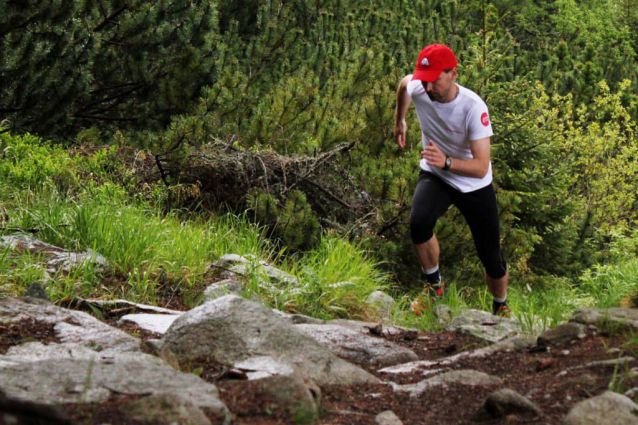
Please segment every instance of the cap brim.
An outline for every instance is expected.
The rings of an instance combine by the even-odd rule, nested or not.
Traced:
[[[415,70],[412,80],[419,80],[429,82],[433,82],[437,80],[440,75],[443,71],[444,70]]]

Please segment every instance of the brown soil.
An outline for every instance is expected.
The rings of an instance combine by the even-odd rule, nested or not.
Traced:
[[[0,355],[5,354],[11,346],[13,346],[32,341],[38,341],[45,344],[54,343],[60,343],[61,341],[55,337],[54,325],[32,319],[25,319],[8,323],[0,323]]]

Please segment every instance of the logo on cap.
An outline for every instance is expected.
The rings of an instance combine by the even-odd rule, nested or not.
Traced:
[[[421,65],[424,66],[429,66],[429,62],[427,58],[423,58],[421,62]]]
[[[481,116],[481,122],[486,128],[490,123],[489,118],[487,112],[484,112]]]

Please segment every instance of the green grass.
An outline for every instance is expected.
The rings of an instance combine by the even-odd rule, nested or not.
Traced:
[[[48,276],[38,255],[0,250],[0,285],[4,294],[19,295],[34,281],[44,282],[53,301],[76,297],[123,297],[133,301],[160,303],[166,289],[182,297],[187,306],[196,306],[204,287],[221,272],[209,266],[224,254],[253,255],[257,261],[265,260],[295,277],[295,283],[270,281],[256,264],[247,272],[244,296],[260,298],[265,304],[289,312],[295,312],[325,319],[340,318],[376,320],[374,311],[364,300],[376,289],[391,293],[396,300],[392,319],[398,324],[425,330],[437,330],[442,327],[431,312],[417,319],[409,310],[410,301],[419,293],[394,287],[390,278],[373,258],[358,245],[331,234],[324,235],[316,248],[308,252],[291,255],[284,250],[276,251],[263,235],[263,231],[244,217],[227,214],[198,214],[165,210],[166,189],[161,185],[142,190],[121,185],[121,181],[134,181],[117,158],[113,149],[97,151],[90,156],[73,156],[67,151],[50,146],[31,136],[12,137],[5,133],[0,141],[8,156],[0,167],[0,210],[4,234],[14,234],[20,229],[31,231],[41,240],[72,251],[93,250],[107,258],[112,267],[105,276],[94,266],[87,263],[65,273]],[[507,296],[515,316],[527,330],[556,326],[580,307],[612,307],[638,294],[638,261],[628,256],[619,256],[616,264],[592,268],[577,281],[548,277],[542,287],[532,287],[513,279]],[[461,287],[451,284],[441,303],[448,306],[454,316],[467,307],[489,311],[492,299],[485,286]]]

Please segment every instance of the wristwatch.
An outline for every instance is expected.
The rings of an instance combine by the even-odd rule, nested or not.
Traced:
[[[452,159],[448,156],[446,156],[445,164],[443,168],[441,169],[446,170],[447,170],[451,167],[452,163]]]

